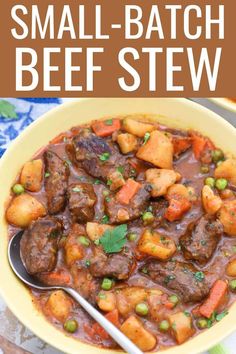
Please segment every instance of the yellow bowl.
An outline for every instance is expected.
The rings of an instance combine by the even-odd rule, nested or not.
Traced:
[[[88,122],[93,119],[102,117],[141,113],[155,115],[160,122],[174,127],[195,129],[208,136],[221,148],[228,152],[236,153],[236,130],[228,123],[219,116],[197,104],[185,99],[161,98],[111,98],[109,99],[83,99],[68,103],[50,111],[27,128],[12,144],[0,161],[0,193],[1,197],[0,208],[0,226],[1,230],[0,243],[0,292],[9,307],[22,323],[42,339],[65,353],[76,354],[86,353],[91,354],[105,353],[114,354],[115,350],[106,350],[89,345],[73,339],[53,327],[34,306],[29,292],[25,286],[15,277],[10,268],[7,258],[7,246],[8,242],[7,227],[4,217],[5,205],[11,186],[23,164],[31,158],[33,154],[43,146],[47,145],[50,139],[73,126]],[[228,335],[236,328],[236,304],[231,307],[228,315],[220,322],[206,331],[182,345],[165,350],[165,354],[196,354],[208,349]]]

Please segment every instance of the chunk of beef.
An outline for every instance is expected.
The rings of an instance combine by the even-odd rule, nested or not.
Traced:
[[[190,260],[195,260],[201,264],[205,264],[210,259],[214,252],[218,243],[219,239],[223,232],[223,227],[219,220],[215,220],[215,218],[210,216],[205,215],[195,222],[191,223],[188,228],[185,234],[180,238],[180,242],[183,252],[185,259]]]
[[[123,251],[122,253],[114,254],[107,256],[99,249],[94,250],[94,256],[91,260],[90,273],[95,277],[111,277],[115,278],[119,280],[124,280],[128,278],[133,268],[134,260],[131,254]]]
[[[94,216],[94,206],[96,202],[97,199],[92,184],[86,183],[77,183],[69,186],[68,195],[69,193],[69,209],[75,220],[82,223],[93,220]]]
[[[61,224],[54,217],[46,216],[45,218],[39,219],[31,224],[29,228],[25,231],[22,237],[20,245],[21,256],[27,270],[31,274],[37,274],[43,272],[47,272],[52,271],[55,267],[57,259],[58,242],[59,236],[61,232]]]
[[[166,220],[164,217],[164,215],[169,204],[168,201],[163,198],[159,198],[157,201],[153,201],[150,203],[150,207],[155,219],[152,225],[153,229],[155,227],[163,226],[166,224]]]
[[[184,302],[196,302],[200,301],[207,295],[209,291],[209,287],[205,279],[198,276],[199,274],[198,270],[193,266],[189,264],[175,261],[170,261],[165,263],[152,260],[145,266],[145,270],[152,280],[157,283],[175,292],[181,297]]]
[[[124,170],[123,174],[126,179],[129,175],[132,168],[129,164],[125,163],[126,157],[121,154],[114,144],[109,142],[103,138],[97,136],[91,132],[87,130],[83,130],[76,136],[72,140],[72,146],[74,153],[76,161],[80,163],[82,167],[87,173],[96,178],[99,178],[105,181],[107,181],[112,174],[116,171],[118,166],[124,166]]]
[[[136,219],[141,216],[141,215],[146,209],[148,205],[148,201],[150,197],[150,185],[143,185],[138,191],[132,199],[129,204],[130,205],[125,205],[118,202],[115,195],[111,196],[109,199],[105,200],[105,213],[108,215],[110,224],[117,224],[128,221]]]
[[[51,151],[46,151],[44,154],[45,168],[45,172],[50,175],[45,179],[45,189],[47,197],[48,208],[49,214],[55,214],[63,210],[65,206],[66,202],[66,195],[69,173],[69,168],[61,158],[55,153]]]
[[[88,269],[83,266],[73,265],[71,269],[70,270],[72,275],[73,281],[73,287],[86,299],[91,303],[94,305],[96,304],[96,297],[100,290],[100,280],[92,277],[90,272],[89,269]]]

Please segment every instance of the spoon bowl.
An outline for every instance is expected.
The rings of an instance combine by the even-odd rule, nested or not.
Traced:
[[[45,285],[36,278],[28,273],[22,261],[20,251],[20,242],[24,231],[20,231],[20,232],[14,235],[10,241],[8,247],[8,257],[9,263],[12,269],[18,278],[28,286],[36,289],[48,291],[49,290],[63,290],[76,300],[89,314],[96,321],[103,327],[106,331],[127,353],[134,354],[142,354],[139,348],[131,341],[115,326],[109,321],[98,311],[74,289],[69,287],[59,286],[51,286]]]

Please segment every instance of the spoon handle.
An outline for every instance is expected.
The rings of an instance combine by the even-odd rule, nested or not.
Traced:
[[[90,316],[94,318],[106,331],[127,353],[132,354],[143,354],[141,350],[126,336],[115,326],[108,320],[98,311],[88,302],[81,296],[78,292],[71,288],[64,288],[65,291],[70,295],[88,312]]]

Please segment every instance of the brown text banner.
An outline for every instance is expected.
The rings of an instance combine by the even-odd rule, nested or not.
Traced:
[[[49,1],[7,0],[0,5],[1,72],[0,96],[34,97],[55,96],[73,97],[78,96],[110,97],[115,96],[132,97],[145,96],[149,97],[162,96],[235,96],[236,68],[236,50],[235,46],[236,20],[236,2],[232,0],[223,1],[215,0],[209,1],[191,0],[177,1],[105,0],[95,1],[53,0]]]

